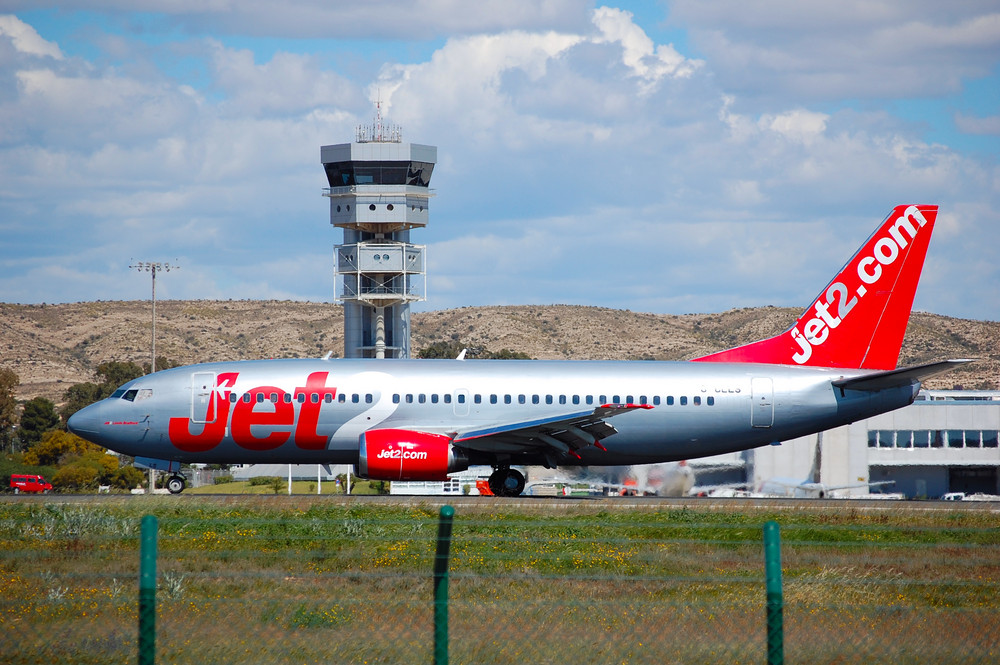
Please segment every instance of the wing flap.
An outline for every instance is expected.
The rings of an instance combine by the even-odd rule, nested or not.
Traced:
[[[618,432],[607,419],[633,410],[654,408],[645,404],[604,404],[591,410],[571,412],[538,419],[500,424],[481,429],[457,432],[452,436],[453,444],[483,451],[501,449],[508,450],[512,448],[524,451],[536,450],[570,455],[579,458],[576,450],[592,445],[602,448],[600,441]]]

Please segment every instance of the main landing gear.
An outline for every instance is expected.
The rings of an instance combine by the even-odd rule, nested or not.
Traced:
[[[172,494],[179,494],[186,488],[186,480],[183,476],[177,475],[173,475],[166,481],[166,489]]]
[[[508,497],[519,496],[523,491],[525,487],[525,478],[523,474],[516,470],[512,469],[508,466],[499,466],[490,476],[488,482],[490,490],[496,496]]]

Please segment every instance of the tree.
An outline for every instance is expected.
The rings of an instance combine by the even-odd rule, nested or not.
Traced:
[[[17,403],[15,391],[19,383],[19,377],[15,372],[7,368],[0,368],[0,449],[5,449],[13,451],[13,444],[15,427],[17,423]]]
[[[64,421],[81,409],[95,402],[108,397],[119,387],[127,382],[144,375],[144,369],[133,362],[110,361],[99,365],[95,373],[101,379],[100,383],[87,382],[73,385],[65,391],[64,396],[65,404],[59,412]],[[157,359],[157,365],[171,365],[170,361],[161,357]]]
[[[29,448],[40,440],[45,433],[59,427],[60,420],[56,412],[54,402],[44,397],[36,397],[25,403],[21,417],[19,437],[23,446]]]
[[[101,379],[101,399],[109,396],[119,387],[127,382],[144,375],[144,368],[133,362],[110,361],[97,366],[96,373]],[[157,365],[161,364],[158,359]]]
[[[41,440],[36,443],[27,450],[23,460],[25,464],[53,466],[60,463],[63,458],[71,456],[83,456],[89,452],[97,452],[101,454],[105,454],[104,448],[91,443],[71,433],[61,430],[50,430],[42,436]]]
[[[63,398],[65,403],[60,410],[60,415],[65,422],[75,413],[85,407],[101,399],[102,389],[98,384],[87,382],[85,383],[75,384],[67,389],[64,393]]]

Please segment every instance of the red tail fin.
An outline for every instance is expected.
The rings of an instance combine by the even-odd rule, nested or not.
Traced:
[[[920,274],[937,214],[937,205],[901,205],[896,208],[789,330],[778,336],[696,359],[711,362],[747,362],[883,370],[895,369]]]

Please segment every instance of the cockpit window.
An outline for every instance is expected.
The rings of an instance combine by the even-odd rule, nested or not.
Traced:
[[[127,391],[122,395],[122,399],[126,400],[131,402],[135,400],[138,390],[136,389],[132,389]]]
[[[115,391],[114,391],[110,397],[112,399],[116,399],[120,398],[124,395],[125,391],[125,389],[124,388],[120,388]]]
[[[153,394],[153,389],[139,389],[135,399],[135,401],[140,401],[151,398]]]

